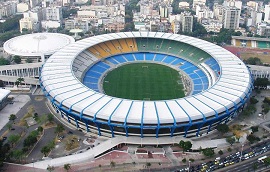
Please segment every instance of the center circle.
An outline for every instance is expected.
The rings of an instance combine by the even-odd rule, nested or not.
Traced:
[[[145,63],[141,62],[137,63],[134,63],[121,65],[114,69],[108,72],[103,79],[103,89],[105,93],[110,96],[127,99],[136,100],[147,100],[151,101],[156,100],[164,100],[180,98],[185,96],[182,82],[180,73],[176,70],[170,67],[164,65],[153,63]]]

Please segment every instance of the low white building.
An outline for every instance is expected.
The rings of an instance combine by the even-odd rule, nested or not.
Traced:
[[[214,33],[220,32],[220,31],[222,27],[222,23],[217,20],[208,20],[208,22],[202,23],[202,24],[208,33],[209,32],[216,32]]]
[[[42,28],[47,30],[47,29],[51,28],[55,29],[59,27],[61,27],[61,25],[60,21],[43,21],[42,20],[41,25]]]
[[[189,8],[190,4],[189,3],[184,1],[185,2],[179,2],[179,8]]]
[[[21,13],[25,12],[29,10],[29,5],[26,3],[21,3],[17,4],[17,13]]]
[[[4,108],[4,107],[8,102],[8,96],[10,95],[11,91],[5,89],[1,89],[0,87],[0,110]]]

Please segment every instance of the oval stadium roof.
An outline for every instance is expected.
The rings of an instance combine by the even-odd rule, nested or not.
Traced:
[[[206,41],[187,36],[168,33],[142,32],[124,32],[101,35],[87,38],[65,47],[51,56],[44,65],[42,71],[40,79],[47,92],[52,98],[66,107],[87,116],[102,119],[108,121],[112,120],[121,122],[157,124],[162,123],[185,122],[191,120],[201,120],[211,116],[216,115],[226,109],[234,108],[249,92],[252,86],[252,81],[249,70],[243,62],[237,57],[228,51],[216,45]],[[103,42],[114,39],[139,38],[139,37],[158,38],[172,40],[182,42],[198,48],[206,52],[214,58],[219,64],[221,69],[219,78],[217,82],[213,84],[210,88],[200,93],[190,96],[178,99],[157,101],[137,101],[117,98],[102,94],[94,91],[82,84],[74,75],[72,68],[73,61],[81,52],[90,47]],[[60,78],[65,74],[64,80]]]

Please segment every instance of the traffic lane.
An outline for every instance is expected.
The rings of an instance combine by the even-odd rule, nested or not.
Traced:
[[[252,164],[253,161],[254,163],[257,162],[258,158],[259,158],[266,155],[269,156],[270,154],[270,152],[265,152],[267,153],[264,153],[260,155],[253,157],[238,163],[236,163],[230,166],[225,167],[221,169],[218,169],[217,172],[229,171],[234,172],[239,169],[241,168],[245,168],[247,165],[248,164]]]

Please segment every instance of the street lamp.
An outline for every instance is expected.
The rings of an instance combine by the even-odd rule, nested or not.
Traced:
[[[34,158],[32,158],[33,167],[34,169]]]
[[[244,144],[242,144],[242,146],[240,156],[240,163],[242,159],[242,156]]]
[[[188,161],[189,164],[188,168],[188,172],[190,171],[190,165],[191,161]]]

